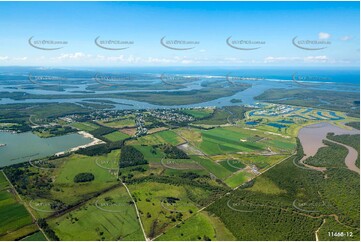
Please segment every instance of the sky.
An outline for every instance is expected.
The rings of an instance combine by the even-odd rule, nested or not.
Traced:
[[[287,66],[359,67],[360,61],[359,2],[0,2],[0,66],[92,66],[97,67],[142,66]]]

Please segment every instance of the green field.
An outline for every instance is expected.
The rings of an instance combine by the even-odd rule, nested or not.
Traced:
[[[103,136],[105,138],[113,142],[115,142],[123,140],[130,137],[130,136],[126,134],[119,131],[114,131],[116,132],[113,132]]]
[[[128,119],[124,119],[108,121],[107,122],[103,121],[97,121],[102,125],[107,126],[113,128],[118,128],[116,129],[127,127],[131,127],[135,126],[135,122],[134,119],[130,119],[130,118]]]
[[[17,201],[16,196],[10,188],[9,184],[6,184],[7,182],[2,172],[0,172],[0,180],[1,184],[0,197],[0,238],[8,233],[15,231],[20,228],[32,223],[32,219],[30,215],[26,209],[22,204]]]
[[[226,241],[235,240],[235,238],[232,234],[217,217],[211,216],[205,212],[200,212],[190,218],[183,224],[181,224],[169,230],[164,234],[156,239],[162,241],[170,241],[179,240],[188,241],[207,240],[211,240]]]
[[[51,192],[53,197],[67,203],[71,203],[83,198],[87,194],[91,195],[93,193],[114,185],[116,183],[117,175],[116,177],[117,168],[116,164],[119,159],[119,150],[114,150],[110,154],[102,156],[95,156],[91,157],[80,155],[72,155],[66,158],[63,158],[61,167],[55,170],[53,174],[55,178],[54,186]],[[85,184],[78,183],[74,183],[73,179],[78,173],[87,172],[94,174],[95,178],[94,181],[83,183]],[[114,170],[105,169],[109,167]]]
[[[240,127],[228,126],[229,127],[216,128],[208,130],[196,130],[198,129],[186,130],[182,129],[178,131],[193,145],[208,155],[212,155],[227,154],[241,152],[253,153],[256,154],[262,152],[269,152],[270,149],[275,152],[290,153],[295,146],[294,140],[290,138],[286,139],[276,134],[269,133],[256,130],[245,129]]]
[[[150,135],[144,136],[138,138],[137,141],[132,141],[128,143],[131,144],[139,144],[148,145],[167,144],[178,145],[185,142],[185,141],[174,132],[170,130],[166,130],[164,131],[158,132]]]
[[[72,123],[71,125],[76,128],[87,132],[97,130],[95,129],[99,128],[99,126],[93,123],[89,122],[84,122],[80,123]]]
[[[215,110],[211,109],[185,109],[187,110],[182,110],[183,113],[190,115],[198,119],[203,118],[210,116],[213,112]]]
[[[207,210],[216,214],[234,235],[239,240],[315,240],[315,231],[319,228],[326,217],[334,220],[337,215],[337,223],[329,223],[328,231],[336,231],[340,229],[338,224],[342,224],[344,228],[349,227],[348,231],[358,230],[360,218],[359,197],[359,176],[354,172],[339,168],[330,169],[326,170],[327,180],[323,173],[317,171],[302,169],[293,164],[293,159],[300,159],[304,155],[300,147],[296,156],[291,157],[239,188],[212,204]],[[354,233],[355,237],[347,239],[359,241],[359,233]],[[329,153],[330,160],[333,154]]]
[[[134,205],[130,203],[131,199],[126,191],[125,187],[120,186],[91,200],[79,208],[62,216],[49,221],[50,226],[61,240],[128,240],[144,240],[136,214]]]
[[[145,184],[139,184],[129,185],[129,188],[138,206],[142,221],[144,225],[144,228],[148,237],[153,238],[190,216],[194,212],[197,210],[196,205],[187,197],[187,193],[185,187],[177,186],[162,183],[148,182]],[[180,200],[173,203],[167,202],[167,197],[173,197]]]
[[[0,236],[0,241],[13,241],[18,240],[34,233],[38,230],[38,226],[36,224],[32,223],[27,225],[26,225],[16,230]]]
[[[223,179],[231,175],[231,172],[227,169],[219,164],[208,158],[201,156],[191,156],[192,161],[193,160],[202,166],[208,171],[217,177],[221,179]]]
[[[235,172],[241,169],[245,168],[245,166],[241,161],[234,159],[226,159],[228,160],[223,160],[218,163],[220,164],[228,170],[232,172]]]
[[[41,231],[39,231],[22,239],[22,241],[47,241],[47,240],[44,235]]]
[[[235,173],[230,176],[226,179],[224,181],[229,187],[234,188],[242,184],[251,178],[253,175],[249,173],[246,171],[242,171]]]
[[[2,173],[4,172],[0,172],[0,190],[2,190],[9,187],[10,185],[7,180],[4,174]]]

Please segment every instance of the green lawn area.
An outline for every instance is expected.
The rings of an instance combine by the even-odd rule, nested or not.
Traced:
[[[190,115],[196,118],[204,118],[212,114],[214,110],[212,109],[185,109],[187,110],[182,110],[183,113]]]
[[[99,128],[99,126],[93,123],[87,122],[81,122],[76,123],[72,123],[71,125],[74,127],[87,132],[97,130],[95,129]]]
[[[147,145],[166,144],[178,145],[185,142],[183,139],[174,132],[170,130],[167,130],[159,132],[149,135],[143,136],[137,139],[138,140],[133,143],[135,143]]]
[[[152,146],[146,145],[132,145],[143,154],[145,159],[149,162],[154,162],[159,163],[164,156],[165,158],[165,153],[159,149],[157,148],[153,148]]]
[[[227,169],[219,164],[203,156],[191,156],[191,159],[195,161],[202,166],[207,170],[217,177],[221,179],[223,179],[231,175],[231,172]]]
[[[130,136],[126,134],[119,131],[114,131],[116,132],[113,132],[103,136],[105,138],[113,142],[120,141],[130,137]]]
[[[242,184],[248,180],[252,175],[246,172],[247,171],[242,171],[237,173],[236,173],[229,177],[224,181],[229,187],[234,188]]]
[[[144,240],[144,238],[135,211],[134,205],[130,203],[131,199],[123,186],[120,186],[98,197],[91,200],[84,205],[60,217],[53,219],[48,222],[50,226],[61,240],[86,240],[90,241],[103,240]]]
[[[256,143],[247,141],[247,139],[250,135],[245,132],[241,129],[232,127],[225,128],[217,128],[209,130],[201,130],[202,136],[202,141],[199,146],[202,151],[210,155],[222,154],[226,153],[245,152],[250,152],[259,151],[265,149],[265,145],[261,143]]]
[[[115,150],[110,153],[102,156],[93,156],[91,157],[83,155],[74,154],[68,157],[61,159],[59,168],[56,168],[53,174],[54,178],[53,187],[51,191],[53,197],[67,203],[72,203],[80,200],[87,196],[91,196],[91,194],[102,190],[115,184],[116,182],[117,176],[116,176],[118,165],[120,150]],[[82,183],[75,183],[73,179],[78,173],[88,172],[93,174],[95,178],[94,181]]]
[[[218,163],[220,164],[228,170],[232,172],[235,172],[245,167],[245,166],[241,161],[233,159],[226,159],[228,160],[223,160]]]
[[[206,240],[208,239],[222,241],[228,241],[235,240],[235,238],[232,234],[218,218],[210,215],[204,211],[203,211],[193,216],[184,223],[169,230],[164,234],[156,240],[163,241],[171,241],[178,240],[189,241]]]
[[[101,124],[105,126],[107,126],[113,128],[117,128],[130,127],[135,126],[135,122],[134,119],[123,119],[119,120],[116,120],[108,122],[101,121],[97,121]]]

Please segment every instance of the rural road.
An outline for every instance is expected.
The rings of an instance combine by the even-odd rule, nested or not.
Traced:
[[[122,182],[122,184],[126,189],[129,195],[132,200],[133,204],[134,204],[138,219],[143,233],[143,235],[146,241],[151,241],[149,240],[151,239],[147,238],[142,222],[140,217],[140,213],[139,213],[137,205],[132,196],[129,189],[128,188],[124,182]]]

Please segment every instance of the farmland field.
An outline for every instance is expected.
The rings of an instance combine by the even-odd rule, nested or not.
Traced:
[[[22,239],[22,241],[46,241],[46,239],[42,232],[40,231],[37,232]]]
[[[119,131],[114,131],[116,132],[110,133],[109,134],[102,136],[105,138],[113,142],[120,141],[130,137],[130,136],[126,134]]]
[[[215,110],[209,109],[190,109],[186,110],[183,110],[182,112],[192,116],[196,118],[204,118],[210,116],[213,112]]]
[[[97,130],[95,129],[99,128],[99,126],[93,123],[87,122],[83,122],[85,123],[72,123],[71,125],[74,127],[84,131],[88,131],[86,132]]]
[[[17,230],[23,227],[32,223],[32,219],[30,215],[26,209],[18,200],[13,192],[14,192],[9,186],[2,172],[0,172],[0,180],[1,184],[0,191],[0,238],[4,237],[7,234]]]
[[[49,223],[57,235],[62,240],[95,240],[96,237],[99,240],[144,240],[136,214],[134,206],[131,202],[131,200],[124,187],[120,186],[91,200],[77,209],[69,213],[58,218],[53,219]]]
[[[112,110],[105,114],[97,111],[85,119],[74,116],[53,121],[59,125],[70,125],[87,132],[104,141],[104,143],[83,148],[74,152],[55,155],[2,168],[20,196],[19,200],[5,178],[0,172],[0,240],[7,240],[86,240],[125,240],[134,241],[155,240],[159,241],[188,240],[314,240],[317,235],[320,239],[331,240],[328,232],[342,230],[352,232],[354,241],[359,239],[358,225],[359,221],[359,176],[353,171],[348,170],[344,161],[347,154],[347,148],[324,141],[326,146],[321,148],[312,156],[305,160],[305,164],[326,167],[325,171],[316,171],[305,168],[299,161],[304,153],[297,137],[300,129],[308,124],[328,122],[351,131],[343,122],[355,122],[355,118],[351,118],[340,112],[321,109],[269,104],[257,104],[257,108],[239,106],[182,109],[171,111],[138,110],[136,115]],[[359,135],[342,135],[328,134],[327,138],[345,144],[359,150]],[[168,114],[158,120],[159,113]],[[27,209],[34,215],[36,222],[32,219]],[[110,112],[115,117],[106,119]],[[45,235],[39,231],[39,227],[45,230]],[[359,155],[354,161],[359,164]]]
[[[119,128],[130,127],[135,126],[135,122],[134,119],[120,119],[122,120],[107,121],[109,122],[100,121],[99,123],[102,125],[107,126],[113,128]]]
[[[160,183],[148,182],[145,187],[141,184],[129,185],[129,188],[138,206],[147,236],[153,238],[172,226],[191,216],[191,214],[197,210],[197,206],[187,197],[186,188]]]
[[[176,240],[180,238],[185,241],[208,240],[216,240],[227,241],[235,239],[233,235],[226,229],[222,223],[217,217],[211,216],[205,212],[200,212],[193,216],[184,223],[177,226],[167,231],[164,235],[160,236],[157,240],[164,241],[169,241]]]
[[[129,144],[137,143],[145,145],[149,145],[164,144],[168,143],[174,145],[178,145],[184,142],[185,141],[174,132],[170,130],[167,130],[165,131],[158,132],[150,135],[140,137],[136,142],[134,141],[129,142]]]

